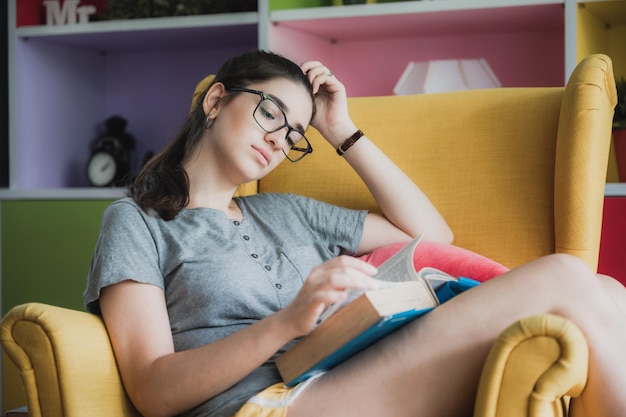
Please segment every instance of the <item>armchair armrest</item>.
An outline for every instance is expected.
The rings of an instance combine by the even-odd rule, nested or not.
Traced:
[[[140,417],[124,391],[104,324],[99,317],[83,312],[37,303],[30,303],[14,307],[3,319],[0,328],[0,341],[7,354],[20,370],[26,391],[30,417],[57,416],[76,417],[86,415],[94,417],[117,416]],[[588,353],[586,340],[578,328],[566,319],[551,315],[540,315],[521,320],[504,331],[493,346],[485,366],[479,387],[475,410],[476,417],[529,417],[566,416],[567,397],[580,395],[587,378]]]
[[[0,342],[10,358],[19,368],[25,389],[30,417],[53,416],[77,417],[88,415],[93,417],[102,416],[139,416],[124,391],[106,329],[100,318],[89,313],[38,303],[30,303],[14,307],[3,317],[0,329]]]
[[[588,364],[588,347],[584,335],[572,322],[559,316],[544,314],[523,319],[513,324],[502,333],[493,346],[483,370],[478,392],[475,409],[475,417],[534,417],[567,416],[568,398],[580,395],[586,383]]]

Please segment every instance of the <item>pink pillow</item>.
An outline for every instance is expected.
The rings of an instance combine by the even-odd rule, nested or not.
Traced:
[[[422,267],[430,267],[438,269],[455,277],[461,276],[483,282],[508,271],[508,268],[488,258],[463,248],[457,246],[426,241],[422,240],[417,246],[414,257],[414,263],[415,269],[419,271]],[[379,248],[359,258],[373,265],[378,266],[394,254],[408,243],[399,243]]]

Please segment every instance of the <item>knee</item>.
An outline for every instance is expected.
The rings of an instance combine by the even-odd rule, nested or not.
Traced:
[[[548,255],[543,258],[547,263],[553,264],[555,268],[564,272],[568,272],[578,274],[595,275],[589,267],[584,261],[577,257],[569,254],[556,254]]]
[[[552,254],[538,260],[540,267],[546,271],[549,278],[555,286],[565,292],[569,291],[573,291],[582,295],[589,294],[596,288],[601,287],[601,283],[596,274],[584,261],[572,255],[564,254]]]
[[[546,268],[551,268],[548,287],[543,289],[549,290],[554,301],[550,312],[569,318],[588,331],[592,328],[606,328],[606,323],[615,323],[615,319],[622,320],[626,311],[623,306],[626,299],[626,288],[620,283],[610,277],[599,275],[580,259],[570,255],[559,254],[546,257],[543,261],[547,264]]]

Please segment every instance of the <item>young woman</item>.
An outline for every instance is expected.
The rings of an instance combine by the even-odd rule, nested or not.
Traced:
[[[608,277],[597,277],[579,259],[556,254],[531,262],[463,294],[309,383],[285,389],[273,361],[299,337],[311,331],[323,310],[343,298],[347,288],[371,289],[376,268],[354,257],[388,244],[407,241],[423,232],[429,239],[450,244],[454,234],[423,192],[354,125],[348,112],[345,88],[326,66],[314,61],[299,66],[270,52],[256,51],[232,58],[223,65],[173,142],[144,168],[131,187],[131,197],[115,202],[106,210],[84,297],[87,309],[104,317],[127,393],[144,416],[327,416],[461,416],[470,414],[481,369],[492,343],[502,330],[520,318],[548,311],[569,318],[582,329],[591,347],[589,377],[584,393],[572,403],[572,416],[626,416],[626,360],[626,298],[623,287]],[[382,210],[383,216],[336,207],[296,195],[261,194],[233,199],[237,186],[261,178],[286,159],[296,162],[312,151],[304,133],[309,124],[317,128],[334,148],[342,146],[343,156],[365,182]]]

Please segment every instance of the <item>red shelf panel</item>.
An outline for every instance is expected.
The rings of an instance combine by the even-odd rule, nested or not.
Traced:
[[[626,197],[607,197],[605,200],[601,242],[600,247],[598,272],[612,276],[621,282],[626,286],[626,244],[625,240],[626,232]]]

